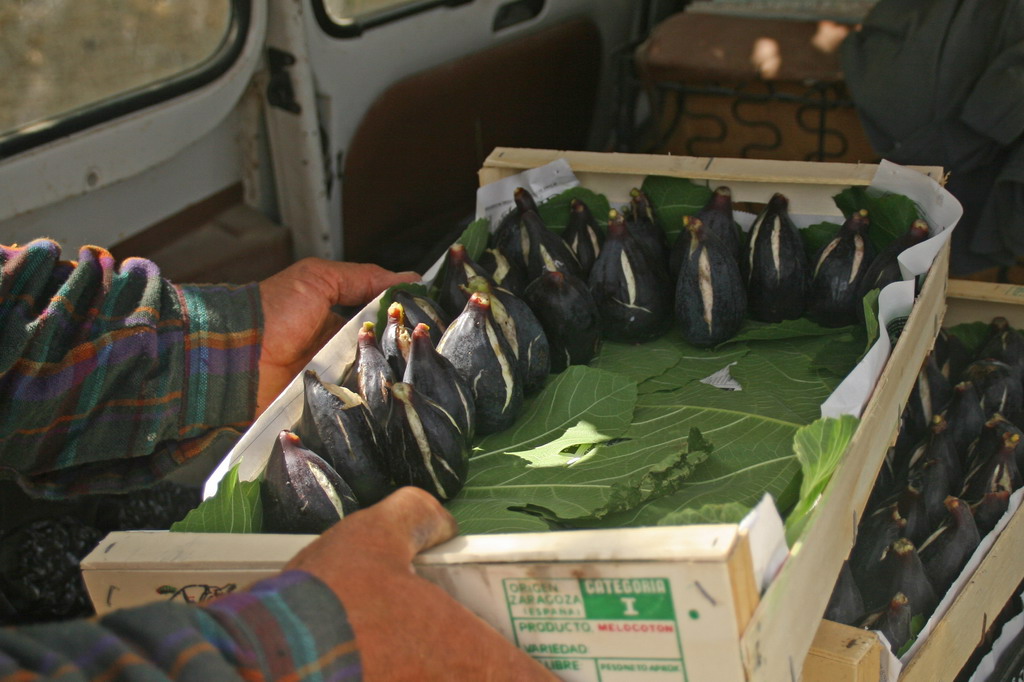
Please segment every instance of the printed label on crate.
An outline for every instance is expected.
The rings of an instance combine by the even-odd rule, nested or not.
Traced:
[[[598,680],[610,682],[642,679],[648,682],[686,679],[681,635],[668,579],[663,577],[624,578],[509,578],[503,580],[504,597],[516,644],[565,680]],[[697,618],[699,614],[690,613],[684,617]]]

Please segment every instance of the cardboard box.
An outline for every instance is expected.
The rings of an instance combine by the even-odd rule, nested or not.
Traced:
[[[1024,511],[1019,507],[982,541],[990,543],[965,569],[960,579],[938,608],[945,611],[937,617],[930,632],[925,633],[897,672],[900,682],[927,682],[955,677],[969,659],[1007,602],[1014,597],[1017,586],[1024,580],[1024,563],[1020,556],[1020,549],[1024,544]],[[872,638],[886,651],[887,647],[873,634],[857,628],[824,621],[804,666],[804,679],[810,682],[876,682],[887,678],[880,675],[878,661],[871,658],[851,659],[842,649],[850,638]],[[957,280],[951,280],[948,285],[943,325],[948,327],[971,322],[988,322],[996,316],[1004,316],[1014,328],[1024,329],[1024,286]],[[838,658],[846,664],[838,671],[829,665]],[[1019,500],[1021,491],[1014,496]]]
[[[629,679],[760,680],[797,679],[842,562],[852,546],[854,530],[918,369],[938,329],[944,307],[948,250],[947,233],[927,274],[887,364],[861,414],[862,422],[812,517],[777,572],[760,598],[761,577],[770,561],[747,525],[735,524],[464,536],[420,555],[415,569],[441,586],[567,680]],[[862,165],[589,153],[496,148],[479,173],[483,185],[564,159],[583,186],[618,200],[651,173],[731,186],[734,201],[766,202],[774,191],[788,195],[792,213],[842,218],[830,197],[849,186],[865,186],[894,168]],[[155,540],[151,534],[113,534],[82,563],[87,583],[98,609],[130,605],[132,598],[154,599],[160,586],[242,584],[273,564],[282,565],[304,543],[293,536],[233,536],[230,545],[204,541],[201,547],[183,533]],[[296,380],[279,396],[225,460],[223,469],[238,464],[242,480],[258,477],[276,433],[295,424],[302,407],[301,380]],[[346,326],[308,366],[337,374],[353,357],[356,329],[376,314],[372,303]],[[930,168],[911,174],[924,191],[942,194],[940,169]],[[780,531],[782,524],[769,501],[755,516]],[[124,581],[149,571],[152,579],[129,590]],[[232,563],[246,573],[236,580],[223,571]],[[259,550],[263,561],[257,568],[250,559]],[[163,568],[181,569],[174,581]],[[902,287],[913,299],[914,280]]]

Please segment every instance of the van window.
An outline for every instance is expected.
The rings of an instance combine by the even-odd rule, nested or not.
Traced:
[[[326,32],[337,37],[352,37],[360,35],[364,29],[379,25],[395,19],[400,19],[420,11],[440,6],[455,6],[468,3],[473,0],[313,0],[314,12],[319,22]]]
[[[159,83],[194,70],[218,54],[233,30],[237,0],[21,0],[13,2],[0,2],[0,73],[4,73],[4,84],[0,91],[0,141],[15,131],[28,132],[53,120],[126,95],[138,94]],[[232,38],[242,40],[245,34]]]

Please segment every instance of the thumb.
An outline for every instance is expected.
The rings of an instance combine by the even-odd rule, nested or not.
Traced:
[[[420,488],[408,486],[400,488],[375,504],[347,516],[322,534],[320,538],[300,552],[290,563],[295,568],[314,568],[313,573],[330,569],[318,563],[327,555],[334,557],[347,554],[356,548],[362,554],[374,554],[391,562],[407,566],[419,552],[448,540],[458,533],[456,520],[431,494]]]
[[[331,301],[341,305],[357,305],[367,303],[380,293],[389,287],[401,283],[408,283],[420,281],[421,275],[410,271],[396,273],[372,263],[362,263],[323,261],[318,261],[318,265],[324,266],[321,273],[333,286]]]
[[[348,532],[378,537],[377,549],[405,563],[411,562],[418,553],[452,538],[458,531],[457,523],[452,515],[429,492],[417,487],[407,486],[398,489],[379,502],[362,511],[361,519],[358,514],[351,517],[352,523]]]

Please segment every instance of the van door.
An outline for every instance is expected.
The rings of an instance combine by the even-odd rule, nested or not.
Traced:
[[[126,0],[90,3],[55,0],[38,12],[36,3],[4,3],[0,10],[7,46],[0,53],[0,68],[15,78],[0,112],[0,237],[13,243],[48,234],[72,250],[87,242],[111,248],[117,257],[140,255],[155,259],[168,277],[181,281],[242,281],[263,277],[305,254],[377,262],[396,269],[424,269],[471,215],[480,162],[494,146],[604,149],[615,111],[615,59],[628,43],[641,4],[614,0],[199,0],[148,3]]]
[[[379,0],[373,1],[311,0],[307,3],[274,2],[268,37],[270,80],[268,119],[283,219],[292,228],[298,253],[376,262],[393,269],[425,270],[470,219],[474,204],[478,168],[495,145],[594,150],[606,146],[615,107],[615,58],[628,40],[640,4],[618,0]],[[302,100],[317,102],[315,112],[302,107]]]

